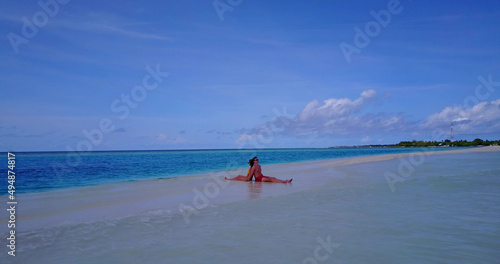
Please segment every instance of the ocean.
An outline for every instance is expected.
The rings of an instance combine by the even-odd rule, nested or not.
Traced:
[[[170,178],[221,170],[229,170],[248,166],[247,161],[255,156],[259,156],[262,165],[267,165],[312,160],[343,158],[359,156],[414,152],[424,152],[434,150],[449,150],[449,148],[327,148],[325,149],[283,149],[219,150],[181,150],[159,151],[125,151],[74,153],[68,152],[24,152],[16,153],[16,193],[29,193],[76,187],[89,186],[136,180],[158,178]],[[7,190],[7,181],[0,181],[0,190]],[[7,153],[0,153],[3,157],[7,160]]]
[[[367,160],[356,164],[331,166],[324,158],[337,158],[428,150],[424,149],[317,149],[311,150],[216,151],[162,152],[94,153],[84,158],[94,161],[83,172],[76,168],[73,174],[87,177],[82,183],[70,184],[63,179],[56,189],[41,186],[19,195],[16,257],[7,255],[7,246],[1,253],[1,263],[290,263],[492,263],[500,263],[500,151],[401,157],[379,161]],[[294,177],[292,184],[221,181],[213,176],[233,175],[246,170],[246,161],[255,155],[259,156],[264,174],[281,178]],[[55,159],[62,159],[64,154],[30,154],[19,159],[19,171],[32,159],[48,166]],[[196,157],[190,166],[171,161],[178,155]],[[162,164],[175,164],[191,170],[157,170]],[[106,174],[102,168],[114,177],[90,183],[93,174]],[[7,237],[5,216],[1,215],[0,236]],[[397,183],[389,181],[386,175],[399,175]],[[117,178],[128,168],[132,170],[131,176]],[[279,164],[290,159],[296,163]],[[221,175],[212,173],[217,170],[225,171]],[[21,189],[28,185],[15,182]],[[140,170],[149,172],[141,178]],[[125,159],[135,164],[126,166]],[[266,163],[273,158],[274,165]],[[114,167],[119,171],[112,173]]]

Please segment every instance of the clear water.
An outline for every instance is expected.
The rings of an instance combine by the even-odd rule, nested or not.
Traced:
[[[241,263],[464,263],[500,263],[500,152],[426,156],[424,162],[414,167],[414,172],[390,189],[384,176],[385,172],[396,172],[401,163],[398,159],[345,166],[317,173],[331,173],[329,182],[314,187],[284,194],[210,205],[191,217],[188,225],[180,212],[164,210],[151,211],[126,217],[105,220],[62,224],[21,233],[18,237],[18,256],[11,258],[2,251],[2,263]],[[231,186],[249,186],[248,193],[256,188],[265,193],[267,189],[286,185],[269,184],[258,187],[251,183],[238,182]],[[293,187],[306,184],[309,174],[293,183]],[[219,193],[222,197],[229,187]]]
[[[412,152],[423,152],[433,150],[450,150],[446,148],[341,148],[339,149],[278,149],[256,150],[196,150],[174,151],[145,151],[123,152],[94,152],[82,154],[58,152],[44,153],[16,153],[16,181],[17,193],[27,193],[74,187],[95,185],[143,179],[160,178],[168,178],[219,170],[225,170],[246,167],[248,160],[254,156],[259,156],[262,165],[301,161],[352,157],[357,156]],[[7,181],[0,181],[0,190],[7,190]],[[7,161],[7,153],[1,153],[5,157]]]

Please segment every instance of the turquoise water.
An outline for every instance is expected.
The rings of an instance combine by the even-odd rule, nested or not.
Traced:
[[[46,153],[16,153],[16,193],[28,193],[75,187],[96,185],[117,182],[155,178],[169,178],[212,171],[225,170],[246,167],[248,160],[254,156],[259,156],[262,165],[312,160],[342,158],[358,156],[410,152],[423,152],[433,150],[449,150],[449,148],[338,148],[334,149],[281,149],[253,150],[195,150],[161,151],[107,152],[94,152],[82,154],[58,152]],[[7,191],[7,181],[0,181],[0,189]],[[7,159],[7,153],[3,153],[5,159]]]

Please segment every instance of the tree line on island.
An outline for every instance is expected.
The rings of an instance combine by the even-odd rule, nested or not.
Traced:
[[[407,147],[421,147],[444,146],[455,146],[459,147],[476,146],[484,146],[499,145],[500,140],[491,141],[489,140],[484,140],[477,138],[472,141],[462,140],[456,141],[452,141],[448,139],[443,141],[415,141],[417,140],[409,141],[402,141],[399,143],[392,146]]]
[[[500,144],[500,140],[484,140],[477,138],[472,141],[463,140],[453,141],[449,140],[449,139],[441,141],[419,141],[415,140],[411,141],[402,141],[397,144],[375,145],[369,145],[347,146],[343,146],[329,147],[332,148],[343,148],[374,147],[465,147],[488,146],[497,146]]]

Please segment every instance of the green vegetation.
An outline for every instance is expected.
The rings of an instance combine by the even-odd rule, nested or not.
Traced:
[[[450,140],[436,141],[419,141],[415,140],[411,141],[401,141],[400,143],[396,144],[372,145],[343,146],[328,147],[331,148],[348,148],[371,147],[466,147],[485,146],[489,146],[493,145],[497,146],[500,145],[500,140],[496,140],[492,141],[477,138],[472,141],[463,140],[455,141],[451,142]]]
[[[443,146],[456,146],[460,147],[471,146],[482,146],[499,145],[500,140],[493,141],[476,138],[475,140],[469,142],[466,140],[455,141],[451,142],[450,140],[440,141],[415,141],[417,140],[409,141],[403,141],[398,144],[397,144],[393,146],[406,147],[420,147]]]

